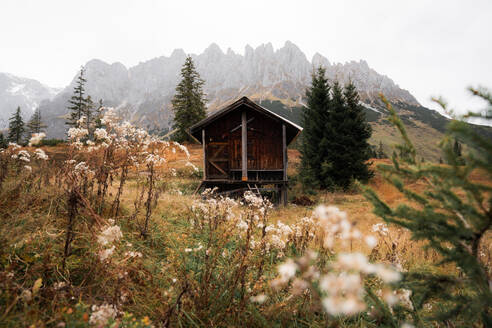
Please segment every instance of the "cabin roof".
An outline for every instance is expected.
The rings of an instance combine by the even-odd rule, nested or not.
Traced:
[[[286,124],[287,136],[287,143],[290,144],[304,128],[267,109],[255,103],[247,97],[244,96],[231,104],[211,113],[204,119],[191,126],[189,130],[191,135],[201,142],[201,130],[210,124],[231,112],[240,108],[244,105],[251,109],[256,111],[276,121]]]

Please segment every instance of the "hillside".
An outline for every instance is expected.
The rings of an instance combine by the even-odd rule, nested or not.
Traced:
[[[417,150],[417,157],[426,160],[436,162],[442,157],[441,151],[438,145],[442,139],[446,131],[446,127],[450,120],[436,112],[422,106],[399,102],[392,104],[400,116]],[[390,157],[395,145],[401,142],[400,135],[393,125],[387,119],[387,111],[379,101],[376,101],[371,105],[364,104],[366,117],[373,129],[373,133],[369,143],[377,147],[381,141],[385,152]],[[297,124],[302,125],[302,107],[296,106],[290,107],[277,100],[256,100],[259,104],[288,119]],[[492,127],[478,126],[473,127],[480,134],[492,139]]]

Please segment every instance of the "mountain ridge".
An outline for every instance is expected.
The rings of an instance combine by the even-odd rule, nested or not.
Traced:
[[[437,112],[423,107],[409,91],[402,88],[390,78],[375,71],[363,60],[340,63],[333,63],[319,53],[315,53],[310,61],[295,43],[287,41],[283,47],[275,50],[270,42],[254,48],[249,45],[245,46],[244,54],[238,54],[229,48],[225,52],[214,42],[199,54],[191,54],[198,71],[205,82],[204,89],[208,99],[208,109],[212,111],[242,96],[247,96],[258,102],[278,108],[285,106],[290,109],[279,109],[281,113],[295,117],[299,115],[300,108],[304,103],[305,90],[309,85],[313,68],[320,65],[325,67],[327,78],[332,81],[336,79],[342,83],[353,82],[358,90],[368,118],[375,130],[373,144],[385,139],[394,140],[395,135],[389,135],[384,117],[388,114],[379,96],[382,92],[395,106],[417,138],[422,134],[434,140],[442,136],[443,128],[449,120]],[[94,101],[103,99],[105,106],[111,106],[118,109],[122,118],[153,131],[166,131],[170,129],[173,117],[170,103],[180,76],[180,70],[187,55],[183,49],[176,49],[168,56],[158,56],[129,67],[119,62],[108,63],[99,59],[92,59],[85,64],[86,91]],[[38,102],[47,125],[49,137],[64,138],[67,127],[65,123],[68,101],[73,92],[77,74],[68,85],[56,94]],[[424,145],[426,157],[436,159],[438,155],[437,145]],[[427,142],[422,138],[421,143]],[[3,109],[0,105],[0,114]]]
[[[327,77],[332,80],[339,79],[344,83],[351,79],[356,85],[364,102],[370,104],[377,100],[378,94],[382,91],[391,101],[399,101],[420,106],[418,102],[408,91],[401,88],[386,76],[376,72],[364,61],[331,64],[327,58],[318,53],[309,61],[301,49],[288,40],[283,47],[275,50],[270,42],[254,48],[246,44],[243,56],[229,49],[225,52],[214,42],[200,54],[190,54],[195,62],[197,69],[206,82],[204,88],[208,98],[209,109],[212,110],[240,96],[248,96],[259,100],[266,99],[278,100],[291,105],[300,104],[310,80],[311,71],[314,66],[323,65],[327,70]],[[119,107],[126,118],[138,124],[152,128],[168,129],[172,118],[170,101],[180,77],[179,72],[187,54],[181,49],[175,49],[170,56],[162,56],[150,59],[128,68],[120,62],[110,63],[97,59],[86,62],[86,91],[95,99],[103,99],[107,105]],[[76,76],[71,83],[60,92],[56,99],[43,105],[43,111],[54,117],[63,116],[65,110],[60,99],[67,100],[72,91]]]
[[[4,72],[0,72],[0,129],[5,128],[8,124],[8,119],[15,111],[17,107],[21,107],[21,114],[25,120],[29,119],[32,113],[40,104],[44,99],[53,99],[60,90],[49,87],[36,80],[18,76]]]

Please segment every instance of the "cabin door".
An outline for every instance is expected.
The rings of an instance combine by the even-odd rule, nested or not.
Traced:
[[[226,140],[215,141],[215,140],[208,143],[207,148],[207,152],[208,156],[207,160],[208,168],[207,176],[213,179],[229,179],[229,142]]]

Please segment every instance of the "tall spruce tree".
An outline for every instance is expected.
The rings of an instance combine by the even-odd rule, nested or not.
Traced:
[[[328,165],[324,160],[329,154],[329,147],[332,135],[330,134],[332,130],[329,118],[329,113],[331,101],[329,83],[325,76],[325,70],[322,66],[313,71],[311,86],[306,90],[307,104],[303,111],[303,128],[301,148],[301,166],[300,175],[304,185],[315,188],[321,188],[326,187],[327,182],[322,171],[322,165]]]
[[[173,138],[177,141],[182,142],[191,140],[187,132],[187,130],[190,126],[206,117],[205,95],[202,89],[204,82],[195,68],[192,58],[188,55],[181,70],[181,75],[182,79],[176,88],[176,92],[172,100],[172,105],[175,116],[173,128],[178,130],[174,133]]]
[[[66,124],[72,127],[80,127],[79,120],[86,115],[89,106],[88,99],[85,95],[85,87],[86,79],[84,78],[85,68],[81,66],[80,72],[75,85],[73,94],[70,99],[68,108],[70,112]]]
[[[458,163],[458,164],[463,165],[464,163],[464,159],[462,155],[462,145],[459,140],[455,138],[454,140],[453,147],[453,152],[455,156]]]
[[[0,149],[2,149],[7,148],[8,144],[7,140],[6,139],[3,134],[4,133],[0,133]]]
[[[16,144],[21,144],[22,140],[25,130],[24,122],[22,118],[21,113],[20,107],[18,107],[9,120],[9,126],[8,141],[11,142],[18,143]]]
[[[34,133],[40,133],[45,131],[46,127],[46,126],[42,121],[41,112],[39,108],[37,108],[31,117],[28,123],[27,124],[27,130],[28,136],[32,135]]]
[[[359,98],[355,86],[350,82],[344,89],[336,80],[331,87],[325,77],[325,72],[324,68],[318,68],[312,78],[312,85],[307,91],[307,107],[304,111],[304,119],[303,142],[301,150],[301,175],[304,185],[324,189],[344,188],[348,189],[354,180],[367,181],[372,175],[367,162],[372,153],[368,140],[371,135],[371,129],[365,118],[363,109],[359,104]]]
[[[379,146],[377,152],[377,157],[378,159],[382,159],[387,158],[387,156],[385,152],[384,153],[384,148],[381,140],[379,143]]]
[[[366,182],[373,176],[373,172],[369,169],[370,165],[367,161],[371,158],[370,153],[370,146],[368,141],[372,133],[372,128],[366,120],[364,109],[360,104],[360,99],[355,85],[350,81],[344,88],[344,101],[346,109],[341,123],[337,125],[338,129],[338,135],[341,135],[345,141],[346,151],[346,155],[341,160],[340,164],[344,172],[343,180],[338,184],[343,187],[348,187],[353,179]]]

